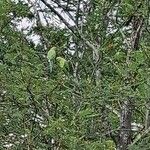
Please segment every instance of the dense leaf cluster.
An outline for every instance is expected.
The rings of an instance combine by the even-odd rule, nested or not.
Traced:
[[[34,3],[32,1],[16,2],[8,0],[1,0],[0,3],[0,149],[37,150],[58,150],[115,150],[120,145],[121,117],[124,108],[122,104],[128,99],[131,101],[132,114],[131,118],[131,135],[132,140],[129,144],[129,149],[145,150],[150,148],[149,144],[150,137],[149,133],[150,127],[150,119],[149,115],[150,103],[150,72],[149,17],[148,1],[133,1],[125,0],[121,2],[111,0],[107,1],[99,0],[72,0],[68,1],[62,0],[53,0],[49,3],[44,0]],[[17,23],[23,19],[28,20],[32,27],[20,30]],[[29,38],[32,34],[40,37],[39,42],[35,43],[34,38]],[[138,23],[142,21],[142,30]],[[135,30],[135,23],[139,25]],[[132,47],[133,40],[136,40]],[[136,127],[132,127],[133,123]],[[133,39],[135,37],[140,39]]]

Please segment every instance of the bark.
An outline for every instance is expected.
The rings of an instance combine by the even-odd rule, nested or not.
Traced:
[[[150,102],[149,100],[147,107],[145,121],[145,129],[148,129],[150,126]]]
[[[123,102],[121,111],[120,122],[120,126],[119,141],[118,150],[126,150],[128,146],[131,142],[132,134],[131,130],[131,126],[132,110],[132,104],[130,100],[126,100],[128,101]]]
[[[134,98],[132,100],[129,96],[125,101],[123,101],[121,110],[120,119],[120,128],[118,144],[118,150],[127,150],[129,145],[131,144],[132,140],[132,132],[131,125],[133,108],[132,105]],[[130,55],[133,50],[138,50],[139,46],[139,44],[141,33],[143,23],[143,19],[142,17],[137,15],[138,16],[134,16],[131,21],[132,23],[132,31],[129,37],[127,37],[124,40],[126,42],[127,48],[127,54],[126,63],[128,67],[130,63],[132,63],[130,59]],[[131,87],[132,87],[132,79],[130,70],[127,74],[127,82],[126,84]],[[128,42],[127,38],[131,41]]]

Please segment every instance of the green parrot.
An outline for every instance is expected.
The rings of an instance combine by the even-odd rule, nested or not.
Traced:
[[[50,73],[52,72],[55,58],[56,58],[56,52],[57,48],[56,47],[52,47],[48,52],[47,54],[47,58],[49,63],[49,67]]]

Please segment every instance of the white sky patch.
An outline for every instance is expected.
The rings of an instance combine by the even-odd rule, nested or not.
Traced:
[[[22,137],[20,138],[25,138],[29,135],[25,134],[20,136]]]
[[[38,12],[40,22],[42,25],[43,26],[55,26],[63,29],[64,28],[66,27],[62,21],[46,7],[43,3],[38,0],[22,0],[22,2],[26,3],[31,7],[30,10],[35,16],[36,17]],[[27,34],[32,30],[33,27],[37,26],[36,19],[32,19],[32,21],[27,18],[16,18],[13,22],[18,30],[23,32],[23,34],[27,35],[27,39],[31,40],[33,41],[35,45],[40,44],[40,36],[36,34],[33,33],[30,35]],[[71,19],[70,18],[67,13],[63,11],[64,10],[60,8],[56,8],[56,9],[64,18],[71,26],[74,26],[75,24],[73,20]],[[47,1],[50,2],[48,3],[54,6],[58,6],[56,4],[51,1]],[[38,10],[46,10],[46,12],[41,12]],[[18,0],[17,0],[12,0],[15,1],[17,4]],[[73,13],[71,13],[71,14],[74,18]]]
[[[31,22],[28,18],[24,18],[22,19],[20,20],[22,21],[16,22],[14,19],[14,21],[16,25],[18,30],[21,31],[23,31],[26,35],[27,33],[31,28],[34,24],[34,22]]]
[[[3,147],[8,148],[12,147],[14,145],[11,143],[8,144],[7,142],[6,145],[5,143]]]
[[[36,45],[40,43],[40,36],[38,35],[33,34],[29,36],[27,36],[27,39],[32,40],[34,43]]]

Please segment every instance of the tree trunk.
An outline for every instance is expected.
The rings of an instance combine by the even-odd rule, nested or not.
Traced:
[[[150,126],[150,99],[147,105],[146,115],[145,120],[145,129],[148,129]]]
[[[133,106],[132,104],[133,102],[131,101],[135,99],[127,98],[122,104],[122,105],[120,117],[120,128],[118,144],[118,150],[126,150],[128,149],[128,145],[131,144],[132,136],[131,126]],[[126,37],[123,35],[125,39],[123,40],[126,42],[127,48],[127,54],[126,63],[128,67],[130,63],[132,63],[130,59],[130,55],[133,50],[138,50],[139,46],[139,42],[141,34],[141,31],[143,23],[143,19],[142,17],[137,15],[138,16],[133,16],[133,19],[131,20],[132,26],[132,31],[129,37]],[[132,70],[127,73],[127,82],[126,84],[131,87],[132,87],[132,80],[131,73],[132,75]],[[129,40],[131,41],[128,41]]]
[[[128,100],[124,102],[123,102],[121,111],[120,122],[120,126],[119,141],[118,150],[126,150],[128,146],[131,142],[132,135],[131,130],[131,126],[132,110],[132,104],[130,103],[133,103],[129,100]]]

